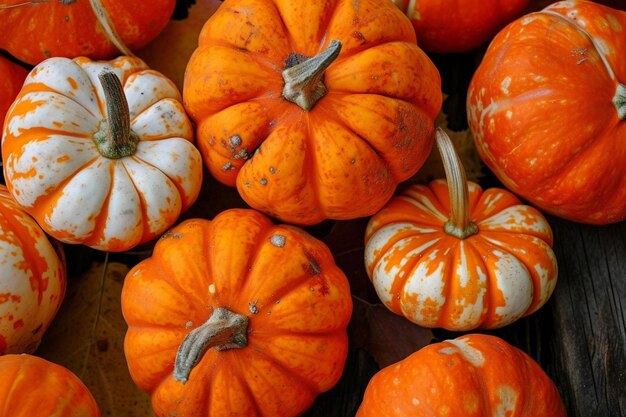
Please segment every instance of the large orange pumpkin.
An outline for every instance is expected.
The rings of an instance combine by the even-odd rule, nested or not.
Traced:
[[[204,26],[199,39],[199,46],[192,56],[186,70],[183,94],[185,107],[197,124],[198,146],[211,173],[223,183],[236,186],[243,199],[254,208],[291,223],[314,224],[327,218],[344,219],[372,215],[390,198],[397,184],[413,175],[424,162],[432,146],[434,119],[441,105],[440,77],[435,67],[415,43],[415,33],[408,20],[390,1],[362,0],[291,1],[287,0],[226,0]]]
[[[28,71],[19,65],[0,55],[0,128],[2,127],[7,110],[13,102],[18,93],[21,88]]]
[[[200,219],[188,220],[166,233],[156,244],[152,257],[139,263],[127,274],[122,293],[122,310],[129,327],[125,341],[125,352],[131,376],[139,387],[151,394],[154,411],[160,417],[180,416],[191,417],[263,416],[268,417],[296,416],[308,408],[318,394],[334,386],[343,370],[348,344],[346,330],[352,307],[348,282],[325,245],[293,226],[274,225],[268,218],[253,210],[232,209],[218,215],[211,221]]]
[[[375,375],[369,383],[356,417],[482,417],[503,416],[565,417],[566,413],[558,391],[554,384],[536,362],[523,352],[494,336],[472,334],[430,345],[394,365],[388,366]]]
[[[580,222],[599,224],[618,222],[626,217],[626,61],[626,13],[591,2],[567,1],[553,4],[542,11],[530,14],[514,22],[499,34],[491,44],[470,85],[467,104],[469,122],[481,157],[507,187],[543,210],[555,215]]]
[[[85,385],[68,369],[35,356],[25,354],[21,355],[6,355],[0,357],[0,417],[101,417],[97,404]]]

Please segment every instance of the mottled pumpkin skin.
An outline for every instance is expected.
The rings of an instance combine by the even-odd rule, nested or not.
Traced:
[[[69,4],[63,4],[58,0],[29,4],[0,10],[0,48],[8,51],[21,61],[35,65],[50,57],[66,57],[87,56],[93,59],[110,59],[120,54],[117,48],[110,42],[92,10],[88,0],[77,0]],[[102,0],[102,4],[111,19],[112,25],[123,42],[132,50],[137,50],[146,45],[160,33],[169,21],[175,6],[176,0]],[[8,6],[26,3],[21,0],[3,0],[2,5]]]
[[[551,247],[553,239],[551,230],[545,218],[534,208],[524,205],[509,191],[494,188],[483,191],[477,184],[468,182],[469,194],[470,218],[478,226],[478,233],[464,239],[449,235],[443,229],[450,212],[449,188],[444,180],[435,180],[428,186],[416,185],[409,187],[402,195],[395,197],[378,213],[371,218],[366,231],[365,263],[367,272],[381,300],[391,310],[424,327],[440,327],[456,331],[478,328],[492,328],[501,327],[538,310],[552,294],[557,281],[557,262]]]
[[[557,388],[536,362],[523,352],[494,336],[471,334],[425,347],[407,358],[378,372],[369,383],[356,417],[489,417],[502,416],[565,417],[566,413]]]
[[[615,102],[621,102],[622,119],[626,116],[626,13],[590,2],[570,1],[556,3],[539,12],[530,14],[512,23],[493,40],[469,87],[467,107],[469,123],[481,158],[506,186],[544,211],[573,221],[596,224],[614,223],[626,218],[626,123],[620,119]]]
[[[125,353],[131,375],[138,386],[152,395],[152,405],[157,416],[214,417],[246,416],[283,417],[299,415],[309,407],[318,394],[334,386],[342,374],[348,347],[346,329],[352,310],[351,295],[346,277],[336,265],[327,247],[298,228],[273,224],[268,218],[253,210],[231,209],[220,214],[211,221],[202,219],[187,220],[166,233],[156,244],[153,255],[133,268],[126,277],[122,293],[122,310],[129,327],[125,341]],[[188,333],[205,322],[218,306],[249,317],[247,347],[221,351],[209,349],[185,383],[175,381],[172,374],[177,349]]]
[[[222,183],[236,186],[243,199],[254,208],[290,223],[315,224],[327,218],[346,219],[370,215],[379,210],[391,196],[397,184],[413,175],[428,157],[433,141],[434,119],[441,105],[440,77],[434,65],[416,45],[414,31],[408,19],[390,2],[375,0],[329,0],[312,2],[281,0],[226,0],[204,26],[199,39],[199,46],[192,56],[186,70],[183,94],[185,107],[197,124],[198,145],[209,170]],[[329,91],[309,112],[281,97],[284,83],[281,73],[291,52],[312,57],[327,48],[331,40],[339,40],[343,45],[339,56],[326,70],[323,81]]]
[[[10,355],[0,356],[0,412],[0,417],[101,417],[97,404],[85,385],[81,382],[79,378],[66,368],[38,357],[25,354],[21,355]]]
[[[0,355],[8,353],[32,353],[38,346],[44,333],[54,317],[64,297],[66,286],[65,266],[61,246],[56,246],[57,252],[37,223],[18,206],[7,192],[6,187],[0,185]]]
[[[26,69],[12,62],[0,54],[0,129],[3,123],[6,113],[12,103],[20,90],[28,72]]]
[[[521,15],[530,0],[406,0],[402,1],[395,1],[396,5],[403,2],[404,10],[414,26],[417,36],[418,45],[424,50],[443,53],[468,51],[481,45],[489,40],[505,25]]]

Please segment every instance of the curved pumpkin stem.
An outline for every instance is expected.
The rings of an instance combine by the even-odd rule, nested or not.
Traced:
[[[177,352],[173,376],[175,380],[185,383],[188,379],[192,370],[199,362],[207,350],[213,348],[219,351],[237,348],[243,348],[247,346],[247,335],[248,317],[232,312],[225,308],[215,308],[212,314],[206,322],[189,333],[182,342]]]
[[[123,54],[129,56],[135,56],[131,50],[126,46],[116,31],[109,15],[105,8],[102,4],[101,0],[89,0],[90,5],[98,21],[102,27],[109,41]]]
[[[450,216],[444,227],[445,232],[460,239],[464,239],[474,234],[478,233],[478,226],[470,220],[469,193],[465,172],[462,163],[455,150],[451,140],[441,127],[436,129],[436,141],[443,163],[448,185],[450,200],[451,211]]]
[[[130,128],[130,119],[128,105],[121,82],[115,73],[109,70],[104,70],[98,76],[104,92],[107,118],[101,122],[99,130],[94,136],[94,140],[101,155],[111,159],[118,159],[127,156],[133,155],[137,149],[138,137]]]
[[[616,93],[613,99],[613,102],[617,109],[618,115],[621,120],[626,120],[626,85],[622,84],[618,84],[617,88]]]
[[[324,72],[339,55],[342,45],[340,41],[336,40],[332,40],[328,48],[314,57],[308,58],[295,54],[291,54],[287,60],[286,67],[282,73],[283,79],[285,83],[282,94],[285,99],[296,104],[306,111],[310,111],[320,98],[321,99],[328,91],[322,81]]]

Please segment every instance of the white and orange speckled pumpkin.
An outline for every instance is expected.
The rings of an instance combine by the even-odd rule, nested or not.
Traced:
[[[66,285],[65,267],[60,244],[57,252],[45,234],[32,218],[15,203],[4,186],[0,185],[0,355],[11,353],[31,353],[37,348],[43,334],[56,314],[64,296]]]
[[[98,62],[83,58],[52,58],[41,63],[32,70],[16,100],[7,114],[2,143],[2,155],[7,186],[18,203],[35,218],[47,233],[66,243],[81,243],[100,250],[123,251],[158,236],[173,224],[182,212],[194,202],[199,192],[202,179],[202,163],[200,154],[193,144],[193,129],[180,102],[181,96],[174,84],[158,72],[151,70],[138,58],[121,57],[112,61]]]
[[[466,181],[462,166],[449,138],[439,129],[437,133],[437,142],[443,158],[449,185],[443,180],[435,180],[427,186],[413,185],[400,196],[393,198],[384,209],[372,217],[366,231],[365,263],[367,271],[380,298],[389,309],[422,326],[461,330],[501,327],[535,311],[547,301],[556,284],[557,264],[552,248],[552,232],[545,218],[534,208],[524,205],[509,191],[494,188],[483,191],[477,184]]]

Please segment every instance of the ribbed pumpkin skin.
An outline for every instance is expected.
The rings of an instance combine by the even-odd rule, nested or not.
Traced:
[[[356,417],[490,417],[499,416],[565,417],[566,413],[558,392],[554,384],[540,367],[528,355],[494,336],[472,334],[430,345],[422,349],[396,364],[386,367],[375,375],[368,384],[363,400]]]
[[[413,175],[423,163],[430,151],[433,141],[434,119],[441,105],[440,77],[434,65],[416,45],[414,31],[409,21],[392,3],[378,0],[329,0],[312,2],[281,0],[226,0],[204,26],[199,39],[199,46],[192,56],[186,70],[183,96],[186,109],[198,125],[197,136],[205,164],[219,181],[237,188],[244,200],[254,208],[290,223],[315,224],[327,218],[348,219],[374,214],[390,198],[397,184]],[[327,48],[331,40],[339,40],[343,45],[339,56],[325,71],[323,81],[329,91],[309,112],[282,98],[284,82],[281,74],[291,52],[313,57]]]
[[[100,413],[94,398],[79,378],[66,368],[35,356],[24,355],[10,355],[0,356],[0,417],[100,417]]]
[[[125,353],[131,376],[139,387],[151,394],[154,411],[160,417],[175,415],[189,417],[263,416],[267,417],[296,416],[308,408],[318,394],[334,386],[342,373],[348,346],[346,330],[352,307],[348,282],[325,245],[297,228],[273,224],[268,218],[252,210],[231,209],[220,214],[211,221],[200,219],[187,220],[165,234],[156,244],[153,255],[129,271],[122,291],[122,310],[129,327],[125,341]],[[247,348],[218,351],[210,348],[192,371],[186,384],[175,381],[172,374],[177,349],[188,333],[205,322],[218,306],[249,317]],[[284,237],[280,246],[276,236]]]
[[[556,3],[539,12],[527,15],[508,26],[492,42],[470,85],[467,102],[469,123],[482,159],[506,186],[544,211],[577,222],[600,224],[618,222],[626,217],[626,124],[619,117],[614,101],[621,82],[621,108],[626,118],[626,35],[626,13],[590,2],[570,1]]]
[[[440,327],[452,330],[501,327],[536,311],[548,300],[555,287],[557,275],[557,264],[552,248],[552,232],[545,218],[536,209],[524,205],[509,191],[494,188],[484,191],[475,183],[468,182],[472,221],[478,226],[478,233],[464,239],[449,235],[443,229],[450,211],[449,191],[445,180],[435,180],[429,186],[413,185],[401,195],[392,199],[382,210],[371,218],[366,231],[365,244],[365,258],[366,270],[382,302],[391,310],[424,327]]]
[[[0,39],[0,48],[8,51],[19,60],[34,65],[50,57],[66,57],[87,56],[93,59],[110,59],[120,54],[116,47],[109,41],[92,10],[88,0],[77,0],[73,3],[64,5],[58,0],[35,3],[0,10],[0,31],[3,35]],[[106,10],[118,35],[131,50],[138,50],[147,44],[158,35],[169,21],[174,9],[175,0],[102,0],[103,6]],[[3,0],[2,5],[8,6],[25,3],[21,0]]]
[[[64,297],[66,286],[65,266],[61,246],[57,247],[61,254],[57,252],[37,223],[18,206],[10,196],[4,186],[0,184],[0,355],[8,353],[32,353],[37,347],[55,315]]]
[[[0,55],[0,129],[3,123],[6,113],[12,103],[20,90],[28,72],[26,69],[12,62],[6,58]]]

